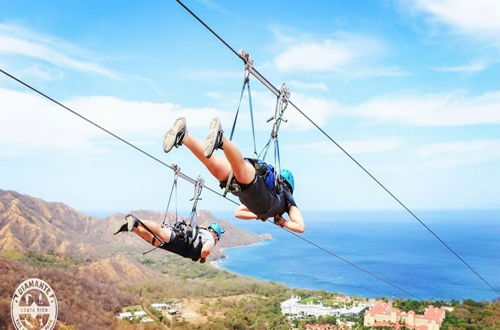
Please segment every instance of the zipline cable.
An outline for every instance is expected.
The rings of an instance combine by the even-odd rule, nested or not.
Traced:
[[[454,255],[481,280],[496,293],[500,295],[500,291],[494,287],[453,249],[428,226],[383,184],[363,166],[347,151],[307,115],[296,105],[291,101],[289,101],[290,105],[294,108],[312,124],[326,137],[332,142],[358,166],[367,174],[384,190],[429,232],[437,239]],[[230,45],[180,0],[175,1],[180,5],[208,30],[232,52],[245,63],[245,59],[240,56]],[[278,97],[280,95],[280,91],[257,70],[252,66],[251,74]]]
[[[65,105],[51,97],[14,76],[0,68],[0,72],[21,84],[31,90],[56,104],[80,118],[117,139],[164,166],[165,166],[175,171],[175,167],[172,166],[162,161],[156,157],[140,148],[128,141],[107,129],[100,125],[77,112]],[[194,185],[195,185],[197,181],[189,176],[181,172],[180,171],[178,176]],[[237,205],[240,205],[233,200],[223,196],[215,190],[209,187],[204,187],[208,190],[228,200]]]
[[[169,165],[162,161],[128,141],[84,116],[44,93],[0,68],[0,72],[24,86],[68,111],[117,139],[148,157],[152,159],[160,164],[178,172],[180,177],[194,185],[198,182],[194,179],[181,172],[177,167]],[[292,234],[301,239],[315,246],[331,255],[348,264],[401,291],[418,299],[418,297],[403,289],[389,281],[384,279],[381,277],[332,252],[305,238],[301,237],[294,233],[288,230]],[[235,201],[226,197],[214,190],[208,187],[204,187],[208,190],[238,206],[240,204]]]

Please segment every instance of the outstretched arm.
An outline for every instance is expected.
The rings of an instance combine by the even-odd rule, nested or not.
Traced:
[[[290,206],[288,213],[290,217],[290,221],[286,221],[285,219],[278,215],[275,217],[275,224],[277,224],[294,232],[299,233],[303,233],[305,229],[304,221],[301,213],[298,207],[294,206]]]
[[[241,219],[246,220],[253,219],[257,219],[258,217],[257,215],[252,212],[243,204],[242,204],[236,209],[235,213],[235,217]]]

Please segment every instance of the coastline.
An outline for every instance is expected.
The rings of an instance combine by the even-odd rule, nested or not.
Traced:
[[[248,276],[244,274],[237,273],[225,268],[221,265],[225,259],[229,259],[229,257],[223,252],[226,250],[232,249],[245,248],[266,244],[271,241],[276,240],[273,238],[269,239],[264,239],[250,244],[231,247],[222,248],[219,250],[223,253],[223,257],[218,258],[210,261],[210,264],[217,269],[226,271],[240,275],[244,276]],[[260,279],[253,276],[249,276],[256,279]]]

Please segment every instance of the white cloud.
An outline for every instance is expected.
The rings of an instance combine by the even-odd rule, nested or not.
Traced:
[[[391,122],[401,124],[421,126],[459,126],[483,124],[500,124],[500,91],[481,94],[476,96],[467,96],[459,93],[439,94],[407,95],[388,95],[374,98],[354,107],[347,107],[343,109],[344,114],[351,116],[360,116],[382,122]]]
[[[0,132],[0,156],[11,155],[15,150],[18,155],[34,149],[57,148],[65,148],[72,149],[94,147],[97,138],[108,137],[105,133],[62,109],[58,106],[34,94],[0,88],[0,121],[2,125]],[[106,128],[125,137],[133,137],[134,141],[154,141],[161,145],[161,141],[157,141],[170,126],[177,117],[184,116],[189,119],[188,123],[189,127],[206,127],[212,118],[218,116],[223,120],[229,121],[232,114],[227,114],[213,108],[185,108],[175,104],[131,101],[122,100],[114,97],[102,96],[92,96],[61,101],[64,104]]]
[[[436,143],[420,147],[416,152],[416,157],[432,167],[450,167],[462,165],[483,163],[491,160],[500,157],[500,139],[492,139],[490,140],[477,140],[452,142]]]
[[[438,71],[449,72],[477,72],[485,70],[487,67],[486,63],[482,62],[474,62],[469,64],[458,66],[457,66],[435,67],[434,69]]]
[[[310,83],[293,80],[288,83],[291,87],[299,88],[297,89],[317,90],[322,91],[328,91],[329,89],[327,85],[323,83]]]
[[[454,32],[458,34],[484,39],[493,40],[500,46],[500,2],[497,0],[403,0],[403,4],[410,4],[410,9],[416,12],[422,12],[430,15],[431,21],[446,25]]]
[[[399,148],[403,143],[399,137],[386,137],[382,138],[378,138],[349,141],[339,143],[346,151],[352,154],[358,154],[375,153],[389,151]],[[323,142],[316,142],[298,145],[299,146],[293,147],[306,151],[313,152],[317,154],[324,155],[339,154],[343,152],[340,149],[330,142],[321,141]]]
[[[320,72],[337,70],[341,66],[353,62],[358,55],[347,45],[329,40],[325,40],[320,42],[305,42],[287,47],[284,51],[275,58],[275,62],[278,69],[282,71],[315,71]]]
[[[86,51],[68,43],[63,40],[46,35],[39,34],[26,28],[17,25],[5,24],[0,24],[0,54],[17,56],[21,56],[41,61],[45,63],[49,63],[57,67],[98,74],[109,78],[116,79],[120,78],[118,74],[110,70],[91,60],[93,56]]]
[[[285,72],[337,72],[347,76],[375,76],[398,75],[405,74],[395,67],[381,67],[376,63],[387,53],[388,47],[385,42],[372,36],[343,32],[334,33],[330,37],[321,39],[301,33],[286,33],[283,29],[273,27],[277,45],[277,54],[272,62],[278,70]]]

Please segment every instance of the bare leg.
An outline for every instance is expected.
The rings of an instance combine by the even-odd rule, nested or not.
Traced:
[[[169,242],[171,232],[171,228],[161,228],[161,226],[154,221],[142,220],[143,223],[159,238],[164,242]],[[149,243],[155,245],[153,246],[157,246],[162,243],[155,239],[154,244],[153,244],[153,240],[154,236],[146,229],[141,225],[133,229],[133,232],[145,240]]]
[[[232,169],[235,177],[237,181],[243,184],[249,184],[254,180],[255,176],[255,170],[254,166],[244,159],[243,155],[236,145],[231,141],[225,137],[223,137],[223,150],[226,157],[229,162]]]
[[[195,138],[187,132],[182,143],[184,145],[203,163],[210,172],[217,180],[222,181],[227,180],[231,169],[231,166],[227,159],[220,157],[216,155],[212,155],[209,159],[204,156],[204,144],[199,140]]]

